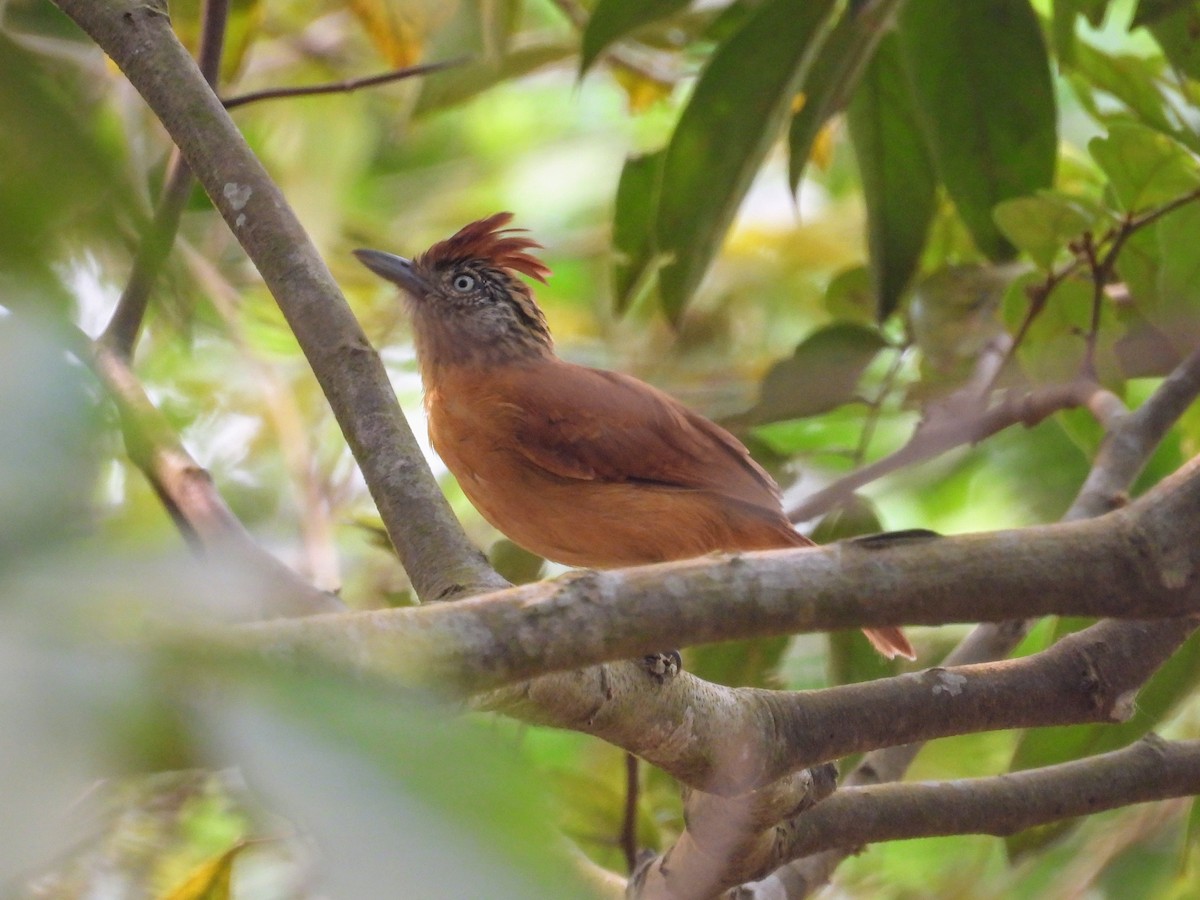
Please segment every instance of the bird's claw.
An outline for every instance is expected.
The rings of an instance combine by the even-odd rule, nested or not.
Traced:
[[[643,656],[642,661],[642,666],[649,675],[661,684],[677,675],[682,669],[682,659],[680,653],[674,649]]]

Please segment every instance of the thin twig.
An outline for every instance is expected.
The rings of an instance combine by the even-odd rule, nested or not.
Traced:
[[[1090,380],[1081,379],[1064,385],[1053,385],[1035,389],[1023,394],[1012,391],[998,403],[974,415],[962,415],[955,404],[948,404],[950,410],[925,420],[916,430],[906,444],[895,452],[849,474],[809,496],[787,512],[793,522],[805,521],[831,509],[862,487],[890,473],[914,464],[931,459],[957,447],[976,443],[1013,425],[1020,424],[1031,427],[1059,410],[1091,404],[1094,395],[1105,390]]]
[[[883,404],[893,388],[909,346],[897,346],[895,350],[895,356],[884,376],[878,395],[870,402],[858,443],[853,455],[853,465],[858,468],[862,465],[868,451],[882,412]]]
[[[1076,273],[1085,265],[1090,265],[1093,281],[1098,277],[1098,268],[1103,270],[1105,282],[1114,270],[1117,259],[1126,242],[1137,232],[1184,206],[1200,198],[1200,187],[1140,215],[1127,214],[1120,225],[1109,228],[1098,240],[1087,233],[1083,236],[1091,250],[1091,255],[1080,252],[1084,246],[1074,241],[1071,246],[1075,253],[1074,258],[1059,268],[1050,270],[1043,281],[1027,288],[1029,307],[1004,361],[996,373],[996,379],[1006,369],[1026,337],[1032,325],[1044,309],[1049,297],[1058,286]],[[1097,312],[1093,309],[1093,320],[1098,326]],[[1097,259],[1100,249],[1104,250],[1103,256]]]
[[[193,184],[191,173],[176,147],[172,148],[162,192],[153,217],[142,233],[128,280],[111,318],[100,339],[107,346],[124,358],[131,359],[143,325],[151,293],[174,243],[181,217]],[[218,82],[228,13],[228,0],[205,0],[202,16],[202,27],[197,50],[198,65],[208,84],[215,89]]]
[[[301,97],[352,92],[361,89],[433,73],[462,65],[470,61],[470,57],[458,57],[453,59],[420,64],[414,66],[404,67],[375,75],[307,86],[270,88],[234,96],[221,101],[228,111],[249,104],[273,99]]]
[[[628,872],[632,874],[638,862],[639,848],[637,827],[640,787],[640,762],[637,756],[626,751],[625,757],[626,791],[619,842],[624,855]]]

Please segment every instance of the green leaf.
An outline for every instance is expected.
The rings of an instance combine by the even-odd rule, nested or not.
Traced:
[[[920,123],[931,148],[940,176],[979,249],[992,260],[1010,257],[1014,251],[992,220],[992,208],[1001,201],[1051,187],[1057,154],[1057,115],[1048,59],[1037,17],[1026,0],[995,0],[986,4],[964,3],[959,0],[911,0],[901,13],[899,35],[914,88]]]
[[[1166,135],[1145,126],[1129,122],[1110,123],[1108,136],[1095,138],[1089,142],[1089,151],[1108,177],[1122,209],[1130,212],[1143,210],[1171,200],[1200,186],[1200,169],[1194,156],[1181,145]]]
[[[934,367],[947,372],[954,369],[960,362],[974,359],[982,349],[1002,328],[997,314],[1013,273],[992,266],[978,265],[946,266],[923,279],[915,286],[909,309],[910,330],[914,343]]]
[[[1159,265],[1157,269],[1157,302],[1150,315],[1154,323],[1184,346],[1192,345],[1200,332],[1200,255],[1195,251],[1200,244],[1200,202],[1194,201],[1162,218],[1154,227],[1159,253]]]
[[[736,418],[735,427],[807,417],[828,411],[855,399],[857,387],[863,373],[881,350],[889,344],[875,328],[841,321],[819,329],[798,345],[792,356],[775,364],[764,378],[758,402],[749,410]]]
[[[867,215],[867,230],[870,268],[876,301],[876,313],[881,322],[896,308],[919,263],[936,206],[936,178],[925,142],[915,126],[916,110],[896,38],[891,35],[882,42],[850,106],[848,123],[861,176]]]
[[[1174,4],[1175,9],[1149,26],[1150,31],[1172,65],[1192,79],[1200,79],[1200,4],[1192,0]]]
[[[580,67],[580,75],[585,74],[606,47],[640,27],[655,21],[672,15],[688,6],[691,0],[599,0],[592,12],[583,31]]]
[[[993,215],[998,226],[1009,240],[1028,255],[1041,268],[1050,270],[1056,258],[1067,248],[1069,242],[1093,226],[1096,221],[1098,211],[1088,208],[1087,204],[1061,194],[1045,191],[1036,195],[1004,201],[995,208]]]
[[[686,651],[685,669],[704,680],[732,687],[751,687],[776,689],[782,687],[778,674],[779,667],[790,642],[788,635],[750,640],[731,641],[694,647]]]
[[[538,580],[541,576],[545,561],[542,557],[528,551],[506,538],[501,538],[492,545],[488,555],[490,564],[502,576],[512,584],[525,584]]]
[[[813,145],[821,129],[829,119],[843,109],[853,94],[886,29],[885,25],[899,5],[900,0],[886,0],[855,9],[853,3],[842,16],[822,46],[803,82],[802,88],[803,104],[791,120],[788,137],[789,151],[789,183],[794,193],[798,188]]]
[[[413,116],[421,116],[459,104],[498,84],[530,73],[571,56],[576,51],[572,43],[559,40],[535,43],[515,49],[498,58],[484,58],[428,76],[422,80],[421,92],[413,112]]]
[[[654,250],[653,237],[653,217],[657,199],[665,151],[661,150],[653,153],[627,158],[617,186],[612,240],[615,254],[613,279],[615,307],[618,313],[626,311],[640,293],[654,271],[658,257]]]
[[[1073,69],[1087,80],[1083,83],[1073,80],[1077,91],[1089,106],[1094,105],[1094,101],[1083,95],[1097,88],[1117,98],[1142,122],[1168,134],[1177,130],[1158,82],[1158,67],[1153,61],[1130,54],[1115,54],[1102,51],[1080,40],[1076,47]],[[1105,121],[1106,115],[1098,108],[1088,110],[1097,118]]]
[[[702,73],[667,147],[654,230],[658,250],[671,257],[658,276],[664,310],[672,321],[677,321],[715,254],[724,235],[789,110],[796,89],[811,58],[834,0],[817,0],[799,5],[792,0],[766,0],[730,39],[718,47]]]
[[[1010,772],[1052,765],[1118,749],[1135,742],[1167,719],[1200,683],[1200,634],[1191,636],[1138,693],[1134,715],[1127,721],[1120,723],[1054,727],[1027,730],[1021,735],[1013,756]],[[1008,839],[1007,844],[1010,856],[1015,857],[1046,845],[1061,836],[1073,823],[1063,823],[1060,827],[1022,832]],[[1086,620],[1064,618],[1059,623],[1056,635],[1060,637],[1089,624]]]
[[[1139,0],[1137,7],[1129,26],[1130,31],[1138,27],[1152,24],[1160,21],[1179,11],[1194,5],[1194,0]]]

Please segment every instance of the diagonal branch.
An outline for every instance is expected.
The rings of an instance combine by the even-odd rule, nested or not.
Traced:
[[[1200,395],[1200,347],[1187,356],[1135,412],[1111,412],[1106,436],[1084,484],[1063,521],[1073,521],[1101,515],[1125,504],[1128,490],[1170,428]],[[973,630],[947,658],[945,665],[980,663],[1008,656],[1025,635],[1031,622],[1019,620],[997,623],[985,623]],[[900,780],[921,748],[920,743],[883,749],[869,754],[845,782],[850,785],[869,784]],[[791,863],[788,874],[796,888],[786,895],[795,898],[806,896],[827,882],[835,867],[855,849],[849,844]],[[1111,623],[1101,623],[1089,630],[1119,628]],[[1147,642],[1146,651],[1156,653],[1161,649]]]
[[[131,358],[145,318],[151,292],[172,247],[193,181],[191,174],[178,149],[174,148],[168,162],[164,186],[152,219],[141,236],[128,280],[108,325],[99,339],[123,358]],[[219,74],[228,14],[228,0],[205,0],[202,15],[202,27],[197,50],[198,66],[207,83],[215,88]]]
[[[143,472],[186,540],[197,552],[242,566],[258,576],[263,588],[259,596],[259,614],[263,617],[308,615],[345,609],[335,596],[317,589],[259,546],[218,493],[209,474],[192,459],[165,418],[152,404],[120,353],[97,343],[91,355],[84,354],[119,411],[127,452],[132,462]]]
[[[294,333],[359,464],[392,541],[419,597],[428,600],[454,596],[466,591],[494,588],[504,584],[459,528],[402,415],[378,354],[371,348],[336,284],[295,216],[172,31],[163,0],[115,0],[100,5],[86,0],[56,0],[58,6],[90,35],[117,64],[155,112],[217,208],[258,269]]]
[[[956,410],[943,412],[921,423],[906,444],[891,454],[846,475],[827,487],[810,495],[787,512],[793,522],[805,521],[831,509],[862,487],[900,469],[931,459],[960,446],[975,444],[1018,423],[1030,428],[1056,412],[1085,405],[1097,412],[1111,394],[1091,379],[1079,379],[1070,383],[1039,388],[1024,393],[1012,392],[1003,397],[1001,401],[979,412]],[[976,401],[973,390],[967,398],[973,405]]]

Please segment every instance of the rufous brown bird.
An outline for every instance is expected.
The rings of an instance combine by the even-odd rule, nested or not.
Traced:
[[[356,250],[356,257],[373,272],[401,287],[411,314],[432,444],[484,518],[517,544],[552,561],[580,567],[612,568],[690,558],[710,553],[812,546],[812,541],[795,531],[782,511],[779,488],[734,436],[654,387],[626,375],[569,363],[556,356],[545,316],[519,274],[544,282],[549,270],[531,251],[542,246],[508,226],[513,216],[505,211],[475,222],[411,260],[375,250]],[[911,645],[898,627],[863,630],[876,649],[887,657],[914,657]]]

